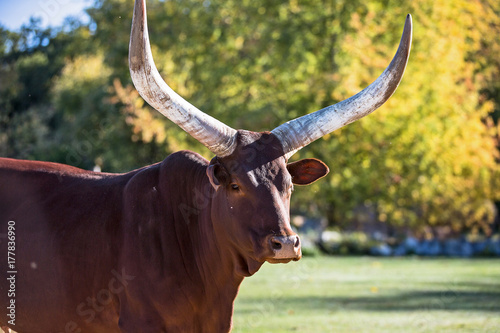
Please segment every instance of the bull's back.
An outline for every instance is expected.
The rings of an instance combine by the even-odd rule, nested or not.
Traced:
[[[126,175],[99,174],[59,164],[0,159],[0,304],[4,309],[14,303],[16,316],[15,326],[19,332],[63,332],[67,329],[66,325],[80,327],[84,332],[87,324],[94,324],[104,318],[117,323],[116,297],[109,297],[98,307],[88,299],[95,298],[100,290],[106,290],[117,271],[117,261],[121,240],[120,224],[122,207],[122,190],[128,179]],[[113,328],[104,325],[102,330],[112,332]],[[0,323],[4,324],[8,317],[1,317]],[[36,322],[36,327],[27,324]]]
[[[34,202],[41,201],[55,190],[62,186],[69,185],[76,182],[80,179],[91,178],[97,178],[98,174],[73,167],[56,163],[35,161],[18,160],[5,158],[0,158],[0,219],[13,214],[22,205],[29,201]]]

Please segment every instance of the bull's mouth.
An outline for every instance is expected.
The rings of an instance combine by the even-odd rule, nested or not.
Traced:
[[[266,259],[266,261],[272,264],[284,264],[288,263],[292,261],[297,261],[301,259],[301,256],[293,258],[270,258]]]
[[[258,271],[263,263],[267,261],[272,264],[284,264],[288,263],[292,261],[297,261],[301,259],[302,255],[300,253],[298,256],[291,258],[277,258],[271,257],[259,258],[255,258],[252,256],[244,258],[242,255],[238,256],[238,260],[237,271],[239,275],[246,277],[252,276],[254,274]]]

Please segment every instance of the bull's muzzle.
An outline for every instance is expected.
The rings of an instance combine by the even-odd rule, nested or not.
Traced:
[[[290,236],[273,236],[269,238],[269,245],[272,251],[273,255],[268,261],[272,263],[277,263],[288,262],[292,260],[297,261],[302,257],[300,239],[298,235],[292,235]]]

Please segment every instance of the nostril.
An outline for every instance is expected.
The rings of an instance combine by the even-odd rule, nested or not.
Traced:
[[[296,240],[294,246],[296,248],[298,248],[300,245],[300,239],[297,235],[296,237]]]
[[[282,248],[282,244],[279,242],[275,240],[271,240],[271,245],[274,251],[275,250],[280,250]]]

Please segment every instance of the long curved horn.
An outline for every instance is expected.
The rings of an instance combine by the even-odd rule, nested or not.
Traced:
[[[378,108],[390,98],[398,86],[401,80],[406,67],[410,52],[412,36],[412,19],[409,13],[406,18],[405,26],[397,52],[390,64],[385,70],[373,83],[357,94],[343,101],[310,114],[305,115],[290,121],[279,126],[272,131],[280,140],[287,158],[303,147],[325,135],[333,131],[359,119],[369,114]]]
[[[168,86],[161,77],[154,63],[151,51],[147,26],[146,9],[145,0],[136,0],[135,2],[129,49],[129,67],[132,80],[139,93],[150,105],[179,126],[213,152],[216,156],[221,157],[227,156],[234,151],[237,131],[214,118],[204,113],[183,99]]]

